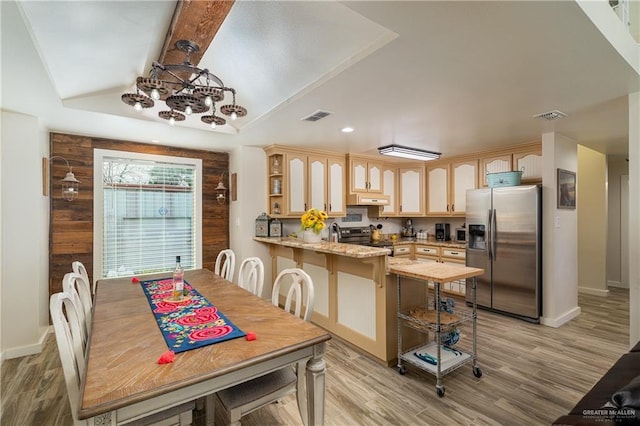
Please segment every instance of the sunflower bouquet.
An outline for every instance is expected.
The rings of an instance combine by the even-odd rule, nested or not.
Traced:
[[[311,208],[301,216],[301,224],[302,230],[312,230],[315,234],[319,234],[325,227],[325,221],[328,217],[327,213],[323,211],[316,208]]]

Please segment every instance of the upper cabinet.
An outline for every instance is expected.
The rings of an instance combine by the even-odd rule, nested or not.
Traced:
[[[383,163],[366,157],[349,155],[349,187],[351,193],[382,193],[382,179]]]
[[[397,166],[388,164],[383,165],[383,194],[389,198],[389,203],[379,208],[382,216],[396,216],[398,213],[398,204],[396,199],[397,191]]]
[[[480,157],[479,180],[482,186],[487,186],[486,173],[493,173],[515,171],[522,171],[521,183],[540,183],[542,180],[542,150],[540,141],[524,144]]]
[[[424,201],[424,165],[417,165],[412,167],[400,167],[398,170],[399,181],[398,190],[398,202],[399,208],[398,214],[401,216],[422,216],[425,214]]]
[[[344,156],[318,152],[310,153],[279,146],[271,146],[266,149],[269,167],[269,202],[268,209],[272,217],[298,217],[312,207],[324,210],[331,216],[344,216],[346,212],[345,184],[346,170]],[[273,173],[273,164],[282,165],[282,169],[277,169],[278,174]],[[276,181],[280,181],[280,190],[274,192]]]
[[[450,163],[442,162],[431,165],[427,164],[427,215],[432,216],[464,216],[466,207],[466,190],[477,188],[478,160],[459,160]]]
[[[523,183],[538,183],[542,181],[542,169],[543,165],[542,156],[542,150],[539,144],[536,146],[526,147],[519,151],[513,153],[513,162],[514,170],[523,172],[521,179]]]
[[[487,186],[487,179],[486,175],[490,173],[508,172],[513,170],[512,167],[512,154],[508,153],[509,154],[493,155],[489,156],[480,158],[480,166],[479,170],[481,175],[481,181],[483,186]]]

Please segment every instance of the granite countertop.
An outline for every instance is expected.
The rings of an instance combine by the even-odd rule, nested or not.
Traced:
[[[438,241],[434,239],[417,239],[413,241],[405,240],[397,240],[393,242],[394,246],[414,244],[435,246],[451,248],[462,249],[461,250],[466,248],[466,243],[458,243],[454,241]]]
[[[327,253],[356,258],[365,258],[381,256],[386,256],[390,254],[390,250],[385,248],[363,246],[351,244],[335,243],[324,241],[317,243],[305,243],[301,238],[283,237],[254,237],[255,241],[289,247],[305,249],[323,253]]]

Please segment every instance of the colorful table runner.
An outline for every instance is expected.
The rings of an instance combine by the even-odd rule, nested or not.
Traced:
[[[173,285],[171,278],[165,278],[140,282],[147,298],[167,345],[174,353],[178,353],[208,345],[236,338],[247,335],[225,317],[222,313],[186,281],[184,283],[184,289],[188,290],[187,300],[180,302],[169,302],[172,295]]]

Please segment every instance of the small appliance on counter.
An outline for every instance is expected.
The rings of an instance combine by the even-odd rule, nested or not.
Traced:
[[[435,237],[437,241],[450,241],[450,224],[446,223],[436,223],[435,226]]]
[[[465,243],[466,241],[466,228],[464,227],[460,227],[462,228],[456,228],[455,231],[455,241],[459,243]]]
[[[412,218],[411,220],[410,218],[406,220],[406,226],[402,228],[402,237],[406,239],[406,238],[410,238],[412,239],[416,237],[416,233],[414,228]]]

